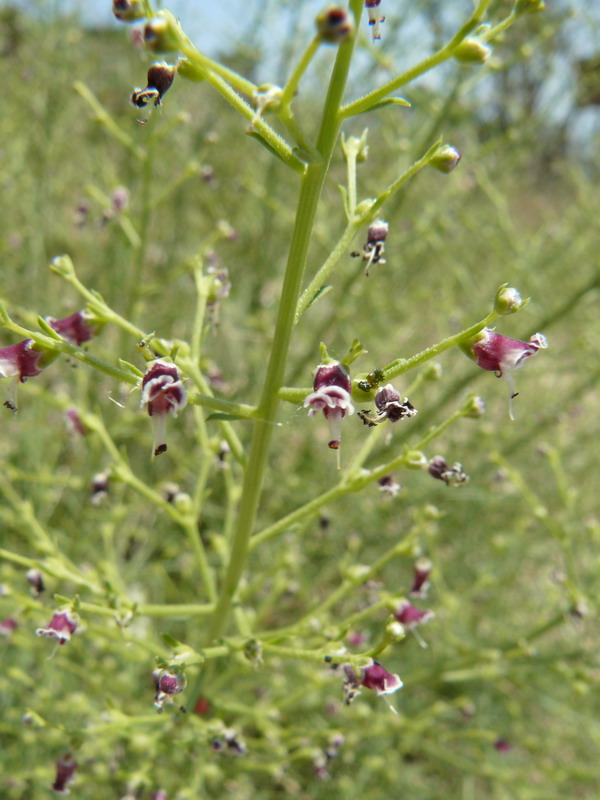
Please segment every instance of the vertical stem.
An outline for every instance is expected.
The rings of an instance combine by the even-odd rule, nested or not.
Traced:
[[[220,636],[224,631],[232,601],[248,558],[250,537],[254,527],[264,479],[270,443],[279,404],[278,391],[282,384],[309,245],[320,195],[340,128],[339,110],[344,92],[355,41],[355,37],[340,46],[330,82],[316,147],[322,158],[322,162],[310,164],[302,178],[298,206],[281,296],[272,348],[259,406],[260,421],[255,422],[230,557],[210,631],[211,640]],[[352,0],[351,8],[357,21],[362,9],[362,0]]]

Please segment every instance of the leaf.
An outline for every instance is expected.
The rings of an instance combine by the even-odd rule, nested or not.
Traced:
[[[400,97],[392,97],[388,98],[385,98],[376,102],[360,113],[362,114],[390,106],[411,107],[411,103],[405,99]]]
[[[333,286],[329,284],[325,284],[317,291],[308,304],[306,308],[310,308],[316,301],[322,297],[331,290]]]

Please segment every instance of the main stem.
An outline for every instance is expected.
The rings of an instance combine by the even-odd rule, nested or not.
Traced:
[[[354,45],[354,39],[340,46],[330,82],[316,147],[321,157],[320,161],[309,164],[302,178],[298,206],[280,301],[274,337],[265,380],[258,409],[260,418],[254,426],[230,557],[210,629],[210,641],[221,636],[225,628],[232,602],[248,558],[250,538],[254,529],[264,478],[271,438],[280,401],[278,393],[283,381],[298,300],[318,203],[340,127],[339,110],[344,92]],[[351,6],[356,18],[362,9],[362,0],[353,0]]]

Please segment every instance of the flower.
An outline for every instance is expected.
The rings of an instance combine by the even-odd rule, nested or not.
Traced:
[[[382,493],[392,498],[396,497],[402,488],[400,484],[396,482],[392,474],[387,474],[378,480],[379,488]]]
[[[14,412],[17,412],[16,399],[16,387],[19,382],[24,383],[28,377],[34,377],[40,374],[45,367],[58,357],[59,352],[48,350],[38,345],[31,339],[26,339],[16,344],[0,349],[0,377],[14,377],[15,381],[4,406]]]
[[[119,20],[125,22],[130,22],[141,19],[145,17],[145,10],[142,0],[113,0],[113,15]]]
[[[154,440],[152,454],[152,458],[166,452],[165,434],[166,418],[170,412],[175,418],[178,412],[184,408],[187,402],[187,395],[176,366],[165,360],[158,359],[151,362],[143,378],[141,386],[142,387],[141,406],[146,408],[148,415],[153,418]]]
[[[47,628],[38,628],[35,632],[37,636],[43,636],[57,639],[58,644],[63,645],[67,643],[75,632],[77,628],[78,624],[77,618],[67,610],[55,612]]]
[[[68,753],[56,761],[56,777],[51,789],[58,794],[69,795],[69,790],[65,787],[73,780],[75,772],[77,768],[77,763],[71,753]]]
[[[339,450],[340,445],[341,423],[346,414],[351,415],[355,412],[350,397],[351,385],[349,373],[340,362],[331,360],[318,366],[315,372],[313,384],[314,391],[305,398],[304,407],[309,409],[309,416],[313,416],[322,411],[329,424],[331,437],[328,445],[330,449]]]
[[[133,90],[130,100],[133,105],[139,108],[144,108],[151,103],[155,107],[160,106],[164,95],[173,83],[176,68],[163,61],[151,65],[147,73],[147,85],[144,89],[137,88]]]
[[[375,397],[375,404],[378,410],[374,413],[367,411],[362,411],[358,413],[364,424],[370,427],[373,427],[387,420],[394,423],[401,419],[415,416],[418,412],[412,405],[406,397],[402,400],[400,395],[394,388],[392,384],[387,384],[386,386],[379,389]]]
[[[96,319],[91,315],[81,310],[69,316],[58,320],[50,316],[46,317],[46,321],[50,326],[54,330],[61,336],[73,345],[78,346],[91,339],[99,332],[100,325]]]
[[[180,693],[185,689],[186,683],[184,675],[179,672],[172,672],[167,669],[157,669],[152,672],[152,676],[156,691],[155,700],[154,705],[158,712],[162,713],[165,702],[171,701],[172,697]]]
[[[379,662],[374,661],[371,665],[361,668],[360,677],[350,665],[343,666],[346,677],[344,684],[345,703],[349,705],[360,693],[362,687],[373,690],[380,696],[384,696],[394,693],[404,685],[398,674],[390,674]],[[393,712],[397,713],[393,707],[388,701],[388,705]]]
[[[10,637],[14,631],[18,628],[18,624],[17,620],[13,617],[9,617],[4,620],[0,620],[0,636]]]
[[[411,587],[410,594],[413,597],[426,597],[429,587],[429,578],[433,565],[430,559],[425,557],[419,557],[414,565],[413,572],[413,583]]]
[[[546,337],[539,333],[534,334],[527,342],[511,339],[485,327],[476,337],[460,345],[462,350],[482,369],[495,372],[497,377],[501,377],[506,374],[509,386],[510,400],[517,396],[514,390],[512,371],[522,366],[527,358],[537,354],[538,350],[548,348]],[[512,409],[509,403],[509,417],[514,420]]]
[[[402,624],[405,628],[413,633],[422,647],[426,648],[427,645],[416,629],[419,626],[426,623],[435,616],[434,612],[430,610],[423,611],[417,608],[408,601],[404,600],[400,604],[394,613],[395,619]]]
[[[442,481],[448,486],[457,487],[466,484],[469,480],[469,476],[464,472],[460,463],[456,462],[450,467],[443,456],[437,455],[429,460],[428,465],[428,471],[431,476]]]
[[[367,262],[365,269],[365,275],[368,276],[370,266],[374,264],[385,264],[386,262],[383,257],[384,251],[384,245],[389,229],[389,224],[383,220],[377,218],[369,227],[367,233],[367,241],[362,251],[350,253],[352,257],[362,257],[363,261]]]
[[[369,24],[372,28],[372,36],[373,40],[377,40],[381,39],[380,24],[385,21],[385,17],[380,17],[379,6],[382,0],[366,0],[365,5],[367,9],[369,20]]]
[[[39,597],[45,590],[45,586],[42,573],[37,568],[32,568],[27,571],[26,576],[27,581],[30,585],[32,594],[36,597]]]

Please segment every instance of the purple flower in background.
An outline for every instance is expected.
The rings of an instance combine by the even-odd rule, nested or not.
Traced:
[[[421,557],[414,563],[413,582],[410,592],[410,596],[424,598],[427,594],[429,586],[429,578],[433,565],[430,559],[425,557]]]
[[[381,39],[380,24],[385,21],[385,17],[380,15],[379,7],[382,0],[366,0],[365,5],[368,13],[369,21],[369,25],[372,29],[372,36],[373,40],[377,40]]]
[[[77,628],[78,624],[76,617],[66,610],[64,611],[56,611],[53,616],[50,622],[46,628],[37,628],[36,635],[56,639],[59,645],[63,645],[67,643],[75,632]]]
[[[98,322],[95,318],[84,311],[80,310],[69,316],[58,320],[50,316],[46,317],[46,321],[50,326],[54,330],[67,341],[76,346],[79,346],[93,338],[98,332],[99,327]]]
[[[66,785],[73,780],[77,767],[77,763],[72,754],[68,753],[56,761],[56,777],[51,789],[56,793],[63,795],[68,795],[69,791]]]
[[[404,600],[399,605],[394,614],[395,619],[403,625],[403,627],[412,632],[419,643],[425,649],[427,645],[418,632],[417,627],[431,620],[435,615],[433,611],[429,610],[422,611],[408,601]]]

